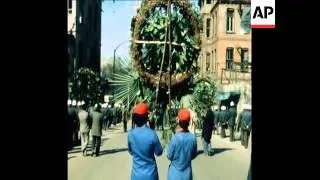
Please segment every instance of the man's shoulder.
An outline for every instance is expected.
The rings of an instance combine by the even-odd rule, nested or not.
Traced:
[[[186,138],[195,139],[196,137],[193,133],[189,132],[178,132],[172,137],[174,138],[181,137]]]

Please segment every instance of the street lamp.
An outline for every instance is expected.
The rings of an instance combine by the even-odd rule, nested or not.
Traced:
[[[116,52],[119,47],[125,43],[130,41],[131,40],[128,40],[124,41],[117,45],[115,49],[114,50],[113,65],[113,74],[112,72],[113,78],[112,76],[113,82],[115,80],[114,76],[115,68],[115,58]],[[113,99],[114,97],[114,87],[112,88],[113,90]]]

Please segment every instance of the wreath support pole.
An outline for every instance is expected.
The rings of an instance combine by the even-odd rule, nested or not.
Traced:
[[[141,44],[169,44],[169,42],[167,41],[151,41],[139,40],[135,40],[134,43]],[[172,45],[179,46],[185,46],[185,44],[183,44],[175,42],[171,42],[170,44]],[[196,49],[200,49],[199,47],[194,45],[193,47]]]
[[[166,25],[165,38],[164,45],[165,43],[164,50],[162,57],[161,64],[159,72],[159,77],[156,89],[156,103],[158,103],[159,90],[161,78],[163,66],[165,57],[166,49],[167,40],[168,28],[168,22],[169,24],[168,20],[169,21],[167,17],[166,21]]]
[[[168,20],[169,18],[168,28],[169,32],[168,32],[169,48],[169,61],[168,70],[169,76],[168,91],[169,105],[168,109],[169,113],[169,120],[171,120],[171,0],[168,0]],[[173,128],[172,129],[173,133],[175,132]]]

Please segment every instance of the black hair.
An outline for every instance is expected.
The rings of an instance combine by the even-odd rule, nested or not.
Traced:
[[[144,125],[144,123],[145,125],[148,119],[148,115],[147,114],[143,115],[138,115],[140,114],[133,113],[132,119],[137,126],[140,127]]]
[[[189,121],[179,121],[179,126],[183,129],[188,129],[189,123]]]

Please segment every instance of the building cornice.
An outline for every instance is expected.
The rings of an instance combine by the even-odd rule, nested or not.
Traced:
[[[211,14],[213,10],[217,8],[216,7],[220,4],[238,4],[249,5],[251,4],[251,0],[217,0],[213,7],[211,8],[210,12]]]
[[[251,41],[251,36],[244,37],[243,35],[239,36],[241,35],[237,36],[229,36],[223,35],[225,36],[221,36],[209,39],[206,39],[206,43],[201,44],[205,47],[208,46],[213,45],[219,41],[221,40],[234,41]]]

